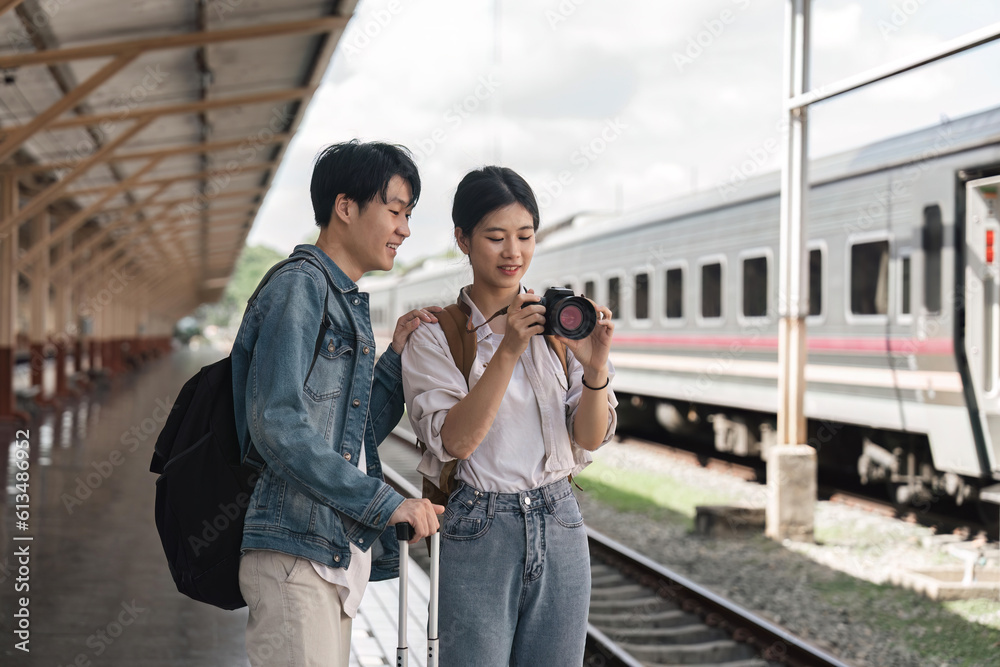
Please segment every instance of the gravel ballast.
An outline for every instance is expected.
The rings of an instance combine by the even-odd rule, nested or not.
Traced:
[[[959,538],[935,535],[933,529],[885,517],[862,509],[826,502],[817,503],[815,518],[817,544],[779,543],[755,535],[744,539],[716,539],[692,534],[691,521],[675,511],[652,509],[644,511],[618,509],[587,492],[588,483],[623,481],[632,473],[663,476],[664,484],[698,490],[713,504],[723,497],[731,503],[762,507],[767,500],[764,486],[682,462],[657,452],[656,446],[629,441],[610,443],[595,453],[595,472],[589,480],[586,472],[579,482],[585,491],[578,493],[588,525],[771,620],[852,664],[883,667],[898,665],[1000,665],[1000,602],[984,600],[959,604],[935,602],[887,584],[892,570],[961,564],[945,547]]]

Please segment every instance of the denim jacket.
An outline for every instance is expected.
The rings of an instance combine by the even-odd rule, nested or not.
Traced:
[[[403,410],[400,357],[390,346],[377,361],[367,296],[317,246],[299,245],[290,257],[301,258],[278,269],[246,311],[232,351],[234,402],[242,455],[246,459],[252,445],[265,465],[257,481],[246,513],[242,548],[275,550],[344,569],[351,559],[349,542],[364,550],[374,547],[371,580],[391,579],[398,573],[398,545],[392,531],[385,531],[388,521],[404,498],[384,482],[377,447],[400,420]],[[357,469],[362,441],[366,449],[366,472]],[[312,362],[322,327],[322,336],[316,361]]]

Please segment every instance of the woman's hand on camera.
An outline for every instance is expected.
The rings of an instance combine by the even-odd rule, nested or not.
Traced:
[[[545,323],[545,308],[537,303],[541,298],[530,291],[518,294],[508,308],[505,334],[499,349],[504,350],[509,353],[516,359],[525,351],[533,335],[540,333]]]
[[[615,325],[612,320],[612,311],[606,307],[593,303],[598,318],[593,331],[586,338],[575,340],[558,337],[571,351],[584,368],[584,376],[588,383],[595,387],[603,384],[607,377],[607,364]]]

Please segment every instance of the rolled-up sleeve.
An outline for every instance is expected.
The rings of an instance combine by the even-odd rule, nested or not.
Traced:
[[[576,449],[584,449],[575,441],[574,424],[579,408],[583,390],[583,365],[567,350],[567,360],[570,377],[569,386],[566,397],[567,428],[572,446]],[[617,425],[617,416],[616,409],[618,402],[610,384],[615,374],[614,367],[609,359],[608,364],[608,386],[606,390],[608,399],[608,420],[606,432],[600,446],[602,446],[611,440],[615,433]]]
[[[411,335],[402,353],[402,383],[409,421],[416,437],[426,445],[428,451],[441,463],[456,459],[445,450],[441,437],[441,431],[449,410],[469,393],[466,379],[456,365],[439,325],[422,323]]]

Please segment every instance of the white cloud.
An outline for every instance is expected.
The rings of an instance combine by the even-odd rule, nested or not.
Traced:
[[[521,172],[540,194],[550,195],[543,211],[543,225],[581,210],[614,208],[621,193],[627,209],[690,192],[695,175],[700,189],[712,189],[753,153],[779,140],[783,1],[709,0],[699,3],[651,2],[647,0],[503,2],[499,32],[493,28],[493,2],[454,0],[402,3],[403,9],[383,25],[370,23],[388,0],[371,0],[360,7],[288,153],[250,237],[250,243],[266,242],[287,251],[314,229],[308,191],[312,160],[320,146],[354,137],[400,142],[417,151],[424,191],[412,219],[413,235],[399,251],[404,262],[451,246],[451,197],[464,172],[497,159]],[[936,123],[942,113],[954,117],[1000,103],[1000,45],[992,46],[814,108],[810,144],[816,156]],[[853,74],[1000,19],[1000,5],[993,0],[926,0],[889,39],[880,34],[878,22],[892,11],[890,3],[873,0],[815,0],[812,79],[819,84]],[[575,155],[616,118],[626,126],[585,168]],[[500,88],[455,122],[448,120],[491,72],[499,78]],[[679,70],[673,55],[699,36],[706,45],[692,62]],[[367,26],[372,34],[363,47],[347,53],[350,34]],[[552,28],[548,14],[562,6],[577,7]],[[557,197],[550,194],[563,171],[572,177]],[[772,152],[764,168],[777,167],[779,157]],[[730,19],[721,30],[716,22],[725,12]],[[434,129],[444,130],[443,140],[432,141]]]

